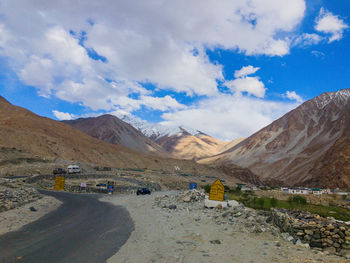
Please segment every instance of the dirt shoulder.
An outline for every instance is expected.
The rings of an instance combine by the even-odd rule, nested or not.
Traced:
[[[246,208],[224,210],[210,209],[204,209],[203,200],[186,203],[179,200],[174,192],[160,192],[147,196],[125,195],[108,196],[101,200],[126,207],[134,221],[135,229],[126,244],[113,256],[107,262],[111,263],[130,262],[253,262],[347,262],[340,257],[328,255],[322,252],[291,243],[283,239],[281,234],[273,226],[269,227],[262,223],[256,223],[261,219],[254,212]],[[225,215],[226,212],[232,213],[230,221]],[[176,209],[170,209],[170,205],[176,205]]]
[[[53,197],[44,195],[42,198],[35,201],[13,209],[0,213],[0,235],[4,234],[11,231],[15,231],[19,229],[23,226],[39,219],[39,218],[56,209],[60,206],[62,202]],[[34,207],[36,211],[31,211],[30,207]]]

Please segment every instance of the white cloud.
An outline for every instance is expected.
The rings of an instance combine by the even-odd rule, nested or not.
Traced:
[[[135,3],[101,0],[97,5],[95,1],[81,1],[73,3],[61,0],[53,1],[14,0],[1,3],[0,18],[0,55],[10,58],[10,64],[24,83],[36,87],[43,96],[55,95],[62,99],[78,102],[94,109],[98,108],[107,110],[116,104],[116,98],[126,98],[132,93],[148,93],[138,83],[150,82],[162,89],[184,92],[188,95],[201,95],[214,96],[218,93],[216,80],[223,80],[222,66],[211,62],[205,52],[206,48],[219,48],[239,51],[250,55],[261,54],[282,56],[288,53],[290,44],[287,37],[279,38],[280,33],[292,34],[304,16],[305,6],[304,0],[268,0],[236,1],[224,0],[220,2],[209,0],[199,5],[196,1],[159,1],[153,0]],[[90,58],[84,48],[80,46],[76,37],[70,34],[71,29],[78,35],[85,31],[85,46],[108,58],[106,63]],[[122,85],[113,86],[112,83],[127,82],[128,86]]]
[[[162,116],[165,120],[162,124],[169,126],[176,126],[183,125],[190,128],[199,130],[217,138],[228,140],[232,140],[236,138],[249,136],[263,127],[269,124],[274,120],[296,107],[299,103],[286,103],[269,101],[251,97],[243,97],[232,95],[220,95],[220,96],[203,100],[199,104],[187,109],[177,111],[173,113],[166,113]]]
[[[229,81],[225,81],[224,85],[229,88],[231,92],[238,94],[242,94],[242,92],[246,92],[250,95],[253,95],[257,97],[262,98],[265,96],[265,91],[266,91],[264,83],[260,81],[258,77],[253,77],[247,76],[255,73],[261,68],[248,65],[250,66],[243,66],[240,70],[236,70],[233,75],[237,78],[236,79]]]
[[[336,40],[340,40],[343,36],[343,31],[349,27],[339,16],[335,15],[328,11],[323,8],[321,8],[318,16],[315,21],[316,22],[315,29],[320,32],[328,34],[330,34],[329,41],[330,42],[332,42]]]
[[[300,35],[295,38],[293,43],[296,47],[297,45],[304,46],[308,46],[317,44],[323,40],[323,39],[324,38],[319,35],[314,33],[310,34],[309,33],[305,33]]]
[[[231,91],[236,92],[243,93],[241,92],[246,92],[251,95],[253,95],[257,97],[262,98],[265,96],[265,92],[266,90],[262,81],[260,81],[258,77],[245,77],[241,78],[235,79],[231,81],[225,82],[225,86],[227,86]]]
[[[323,52],[315,50],[311,51],[311,53],[312,54],[316,57],[323,58],[325,57],[325,54]]]
[[[285,97],[291,100],[295,100],[296,102],[301,103],[304,101],[300,95],[299,95],[294,91],[286,91],[285,95],[284,93],[284,97]]]
[[[57,111],[58,110],[54,110],[52,111],[55,117],[60,120],[71,120],[76,117],[75,115],[70,113]]]
[[[248,66],[243,66],[240,70],[236,70],[234,73],[234,77],[237,78],[241,77],[245,77],[245,76],[253,74],[261,68],[257,67],[254,67],[250,65]]]

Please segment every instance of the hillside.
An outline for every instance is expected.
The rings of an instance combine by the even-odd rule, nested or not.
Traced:
[[[100,115],[102,116],[87,118],[80,118],[76,120],[63,121],[66,123],[84,132],[93,137],[105,142],[123,146],[131,149],[137,152],[145,154],[151,154],[156,155],[162,157],[171,157],[164,149],[147,137],[145,136],[138,130],[129,124],[112,115]]]
[[[216,156],[202,160],[201,163],[224,164],[234,164],[251,169],[256,174],[264,181],[273,184],[298,185],[310,185],[328,187],[336,187],[340,185],[344,187],[350,187],[349,172],[349,145],[350,107],[350,89],[335,92],[325,93],[304,103],[298,107],[225,152]]]

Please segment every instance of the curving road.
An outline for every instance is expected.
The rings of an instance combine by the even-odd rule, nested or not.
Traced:
[[[45,190],[44,194],[50,195],[64,202],[58,209],[46,215],[38,220],[23,227],[17,231],[8,233],[0,236],[0,262],[10,263],[14,262],[37,263],[53,263],[57,262],[68,263],[74,262],[95,263],[104,262],[119,250],[122,245],[126,242],[134,228],[133,222],[126,209],[104,202],[98,201],[98,195],[82,194],[75,194],[60,192],[46,192]]]

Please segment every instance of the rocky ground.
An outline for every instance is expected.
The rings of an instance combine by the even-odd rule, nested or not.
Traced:
[[[0,178],[0,212],[9,210],[37,200],[43,197],[35,188],[23,184],[22,180],[20,179],[15,180],[3,179]]]
[[[111,263],[118,262],[348,262],[343,258],[317,250],[311,249],[305,244],[296,245],[286,239],[286,234],[280,233],[279,229],[266,222],[268,215],[235,203],[227,209],[210,209],[204,208],[204,194],[196,192],[159,192],[148,196],[124,195],[106,196],[103,200],[126,207],[135,222],[135,229],[128,241],[119,252],[107,261]]]
[[[0,178],[0,235],[10,231],[15,231],[24,225],[34,221],[58,207],[62,203],[54,198],[40,194],[35,188],[25,185],[21,179],[8,179]]]

